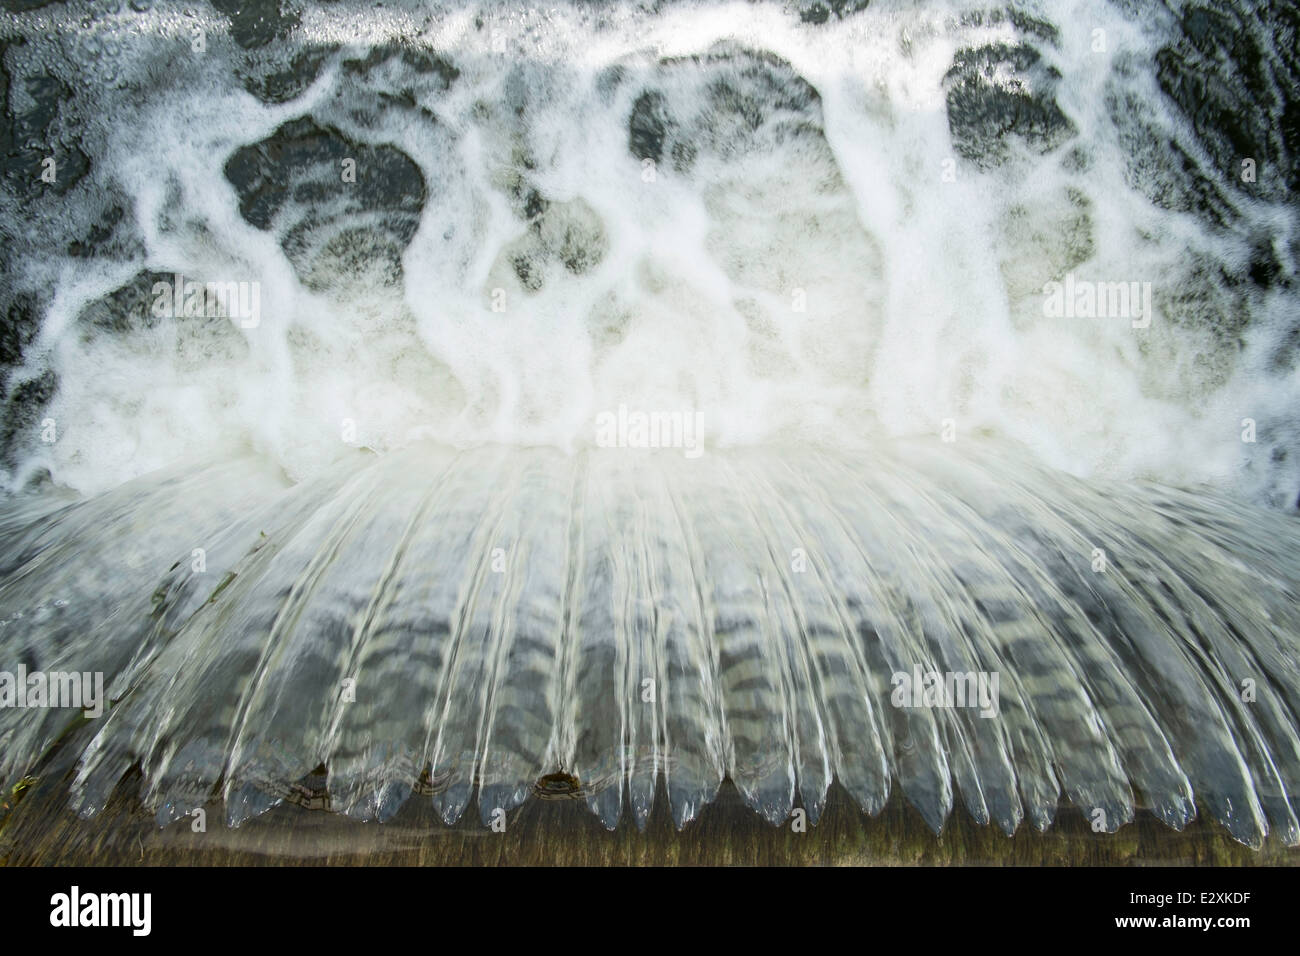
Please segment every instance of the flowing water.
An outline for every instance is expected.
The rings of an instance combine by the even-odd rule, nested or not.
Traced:
[[[934,2],[448,4],[8,2],[0,26],[2,176],[0,671],[102,673],[109,709],[0,707],[0,781],[8,789],[63,760],[71,806],[93,819],[124,780],[162,826],[219,796],[232,826],[293,800],[311,779],[334,811],[384,821],[419,799],[452,824],[476,801],[483,823],[550,789],[584,800],[604,826],[646,825],[658,793],[679,827],[695,819],[726,779],[771,824],[800,808],[816,823],[834,780],[872,815],[899,793],[938,831],[958,804],[979,824],[1046,829],[1068,803],[1109,834],[1144,810],[1178,830],[1203,811],[1245,844],[1300,843],[1300,522],[1300,308],[1296,295],[1300,169],[1300,11],[1264,3]],[[906,693],[931,675],[969,675],[974,701]]]

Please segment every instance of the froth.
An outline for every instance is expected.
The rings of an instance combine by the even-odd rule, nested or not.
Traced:
[[[36,217],[84,216],[109,191],[127,197],[126,222],[138,250],[112,262],[63,256],[25,259],[22,283],[51,291],[26,374],[52,367],[59,387],[45,414],[60,424],[57,442],[33,442],[10,476],[16,485],[42,466],[74,489],[96,492],[181,456],[252,445],[301,478],[361,446],[384,452],[418,439],[575,447],[595,443],[598,417],[620,408],[697,414],[706,448],[804,439],[852,446],[879,435],[1008,435],[1053,465],[1081,474],[1216,482],[1266,497],[1294,481],[1240,439],[1244,419],[1257,422],[1269,449],[1297,449],[1285,423],[1300,397],[1295,373],[1274,360],[1294,310],[1281,290],[1228,298],[1205,266],[1249,255],[1241,235],[1252,230],[1288,243],[1294,215],[1263,203],[1241,204],[1249,230],[1217,231],[1195,214],[1161,208],[1145,196],[1115,120],[1115,101],[1131,95],[1171,137],[1191,138],[1155,88],[1147,64],[1169,24],[1137,24],[1099,0],[1065,11],[1043,4],[1033,64],[1005,55],[971,80],[1014,91],[1045,83],[1063,120],[1038,143],[1007,137],[1007,155],[986,164],[963,155],[947,113],[959,51],[1024,45],[1026,30],[982,5],[877,3],[853,17],[811,26],[774,4],[675,4],[652,16],[633,4],[517,13],[487,4],[436,15],[307,7],[290,36],[256,54],[291,71],[296,51],[323,48],[319,72],[283,103],[253,96],[240,71],[250,62],[220,18],[192,17],[161,3],[114,34],[116,84],[76,92],[94,172],[64,203],[42,205]],[[373,164],[398,153],[415,165],[427,191],[408,231],[397,208],[368,206],[338,180],[286,166],[297,193],[257,225],[226,165],[235,151],[268,141],[304,116],[329,140],[331,164],[364,147]],[[86,324],[85,309],[145,271],[259,285],[261,321],[248,329],[233,318],[110,328]],[[1147,282],[1153,289],[1150,327],[1137,329],[1127,316],[1053,317],[1044,313],[1044,285],[1069,275],[1084,283]],[[368,48],[400,38],[455,71],[401,58],[364,66]],[[56,58],[69,36],[34,19],[32,50]],[[206,53],[194,56],[182,39],[195,26],[207,31]]]

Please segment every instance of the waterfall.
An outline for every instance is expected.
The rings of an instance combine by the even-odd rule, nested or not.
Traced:
[[[0,24],[0,276],[0,781],[9,793],[69,742],[67,800],[91,818],[134,768],[138,798],[163,827],[218,796],[233,827],[280,804],[323,766],[332,811],[383,821],[417,798],[454,824],[475,799],[484,824],[549,786],[572,792],[607,827],[645,825],[659,792],[685,827],[729,780],[758,815],[777,825],[799,806],[815,824],[834,780],[870,815],[900,793],[937,832],[958,806],[979,824],[1047,829],[1067,801],[1109,834],[1145,810],[1179,830],[1203,810],[1245,845],[1300,844],[1300,534],[1298,93],[1296,11],[1243,0],[1186,3],[840,0],[560,3],[543,9],[491,2],[74,2],[8,4]],[[103,710],[54,698],[75,674],[102,681]]]

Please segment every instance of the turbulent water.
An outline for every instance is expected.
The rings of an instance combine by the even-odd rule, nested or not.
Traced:
[[[938,829],[958,802],[979,822],[1048,827],[1064,798],[1112,832],[1143,806],[1177,828],[1205,809],[1243,842],[1300,841],[1293,799],[1300,793],[1300,310],[1295,287],[1300,258],[1300,11],[1268,3],[916,2],[450,4],[7,2],[0,23],[2,173],[0,520],[0,670],[103,672],[112,709],[83,725],[75,708],[0,708],[0,783],[38,772],[60,739],[76,743],[71,804],[92,816],[133,766],[142,770],[139,797],[165,824],[219,795],[233,824],[268,809],[323,764],[334,809],[385,819],[415,793],[455,821],[478,790],[483,820],[551,784],[575,790],[606,825],[645,821],[660,783],[682,825],[730,779],[772,823],[801,805],[815,821],[833,779],[872,813],[897,789]],[[995,710],[898,702],[898,674],[995,675]]]

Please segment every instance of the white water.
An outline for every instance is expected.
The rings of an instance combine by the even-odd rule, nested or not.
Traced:
[[[1243,348],[1214,341],[1227,298],[1195,295],[1194,256],[1233,264],[1249,253],[1239,237],[1213,233],[1197,216],[1160,210],[1129,186],[1105,91],[1133,88],[1160,126],[1191,143],[1155,87],[1149,59],[1171,27],[1155,15],[1136,23],[1105,1],[1045,9],[1060,42],[1034,44],[1062,75],[1056,100],[1079,134],[1046,156],[1025,148],[987,172],[956,156],[945,112],[943,79],[957,49],[1023,37],[1010,23],[962,27],[958,16],[983,4],[878,2],[848,20],[809,26],[774,4],[673,4],[653,17],[627,5],[516,13],[477,7],[434,16],[340,5],[305,10],[296,38],[357,44],[331,59],[306,94],[281,106],[262,105],[239,85],[225,17],[158,4],[151,13],[92,11],[94,30],[72,31],[73,17],[37,12],[31,44],[9,56],[38,58],[108,39],[102,69],[147,91],[91,83],[77,92],[95,172],[67,198],[30,211],[33,235],[111,187],[130,199],[126,218],[142,241],[143,257],[112,263],[56,256],[22,261],[24,284],[54,291],[25,374],[52,366],[61,386],[46,414],[60,425],[57,443],[34,442],[10,481],[17,486],[41,466],[78,492],[96,492],[185,456],[251,445],[301,479],[360,445],[386,452],[424,437],[458,445],[487,441],[572,448],[593,443],[596,416],[624,404],[637,410],[696,410],[708,448],[800,438],[849,447],[872,435],[937,435],[950,418],[959,438],[986,431],[1019,441],[1048,465],[1083,475],[1211,483],[1290,506],[1295,500],[1297,372],[1267,367],[1296,305],[1279,292],[1253,297]],[[405,252],[402,289],[357,281],[323,294],[305,288],[273,235],[244,222],[222,167],[231,153],[307,112],[361,141],[393,144],[418,163],[429,191],[419,230]],[[656,58],[704,53],[718,41],[776,53],[821,94],[808,117],[824,127],[825,138],[777,140],[773,119],[732,153],[702,145],[688,175],[664,157],[651,184],[628,147],[628,116],[638,95],[653,86],[685,120],[702,107],[711,72],[697,66],[656,67]],[[255,329],[174,323],[128,335],[77,335],[75,316],[144,267],[204,279],[260,282],[262,323]],[[553,261],[538,293],[523,290],[505,252],[528,233],[500,184],[518,147],[533,157],[527,180],[551,203],[584,203],[598,218],[608,250],[593,270],[575,276]],[[350,120],[340,60],[399,33],[448,58],[461,72],[448,91],[414,77],[414,97],[438,122],[389,108],[366,131]],[[1069,271],[1082,280],[1151,282],[1156,309],[1147,330],[1124,319],[1045,318],[1041,287]],[[1294,209],[1243,204],[1243,218],[1283,248],[1294,233]],[[206,31],[207,52],[191,53],[186,37],[195,23]],[[1242,443],[1242,418],[1257,420],[1260,442]],[[1074,146],[1089,155],[1087,172],[1071,171]],[[613,89],[600,78],[614,64],[626,72]],[[1087,215],[1079,228],[1071,194],[1086,197]],[[1292,452],[1290,464],[1269,464],[1275,446]],[[491,311],[494,288],[505,289],[505,312]],[[1094,29],[1105,30],[1107,53],[1093,52]],[[522,120],[507,106],[523,97]]]
[[[1048,827],[1063,797],[1117,829],[1144,806],[1176,828],[1201,808],[1247,844],[1300,840],[1295,522],[1225,496],[1100,478],[1210,481],[1256,502],[1295,503],[1297,373],[1279,355],[1291,330],[1294,212],[1222,186],[1237,207],[1222,230],[1144,199],[1170,173],[1127,154],[1136,127],[1106,105],[1123,93],[1203,168],[1209,160],[1156,89],[1150,60],[1172,27],[1153,14],[1131,24],[1109,3],[1051,4],[1058,40],[1032,42],[1059,77],[1054,98],[1075,132],[1044,152],[1010,137],[1001,163],[964,160],[950,127],[947,72],[960,52],[1026,35],[1001,19],[961,26],[972,5],[878,3],[845,21],[811,27],[774,5],[567,8],[531,15],[305,9],[288,45],[241,52],[211,11],[73,6],[20,19],[28,40],[3,54],[12,77],[69,59],[83,72],[62,114],[93,166],[88,179],[4,210],[14,232],[6,279],[41,301],[41,329],[16,378],[53,371],[59,388],[14,456],[13,487],[45,468],[72,492],[14,496],[0,508],[0,667],[103,673],[113,707],[99,724],[61,710],[0,710],[0,784],[66,774],[74,807],[93,816],[135,766],[139,797],[163,825],[219,795],[232,825],[269,809],[322,763],[335,809],[384,820],[426,786],[447,823],[465,813],[477,782],[480,815],[518,805],[550,771],[572,772],[602,822],[647,821],[659,779],[682,826],[729,776],[752,808],[779,824],[798,798],[814,821],[834,777],[871,813],[897,788],[937,831],[959,800],[977,821]],[[165,318],[99,301],[146,270],[203,281],[258,283],[258,320]],[[890,698],[891,675],[917,669],[1001,676],[997,715],[901,709]],[[1064,280],[1151,283],[1153,314],[1080,319],[1045,315],[1043,286]],[[600,421],[661,412],[691,424],[683,452],[592,452]],[[264,75],[313,42],[347,44],[294,101],[267,107],[244,91],[242,72]],[[651,93],[672,122],[651,182],[630,138],[629,118]],[[418,222],[366,174],[405,175],[397,149],[417,164],[425,198]],[[1251,263],[1262,240],[1283,264],[1270,293],[1207,278]],[[276,132],[305,116],[358,144],[358,183],[335,172],[337,138]],[[123,221],[93,258],[71,256],[108,201],[124,204]],[[249,167],[286,195],[264,231],[247,193]],[[358,72],[371,45],[400,35],[414,53]],[[420,70],[419,50],[440,52],[460,73]],[[1042,82],[1003,64],[990,83]],[[10,114],[26,115],[26,85],[13,81]]]

